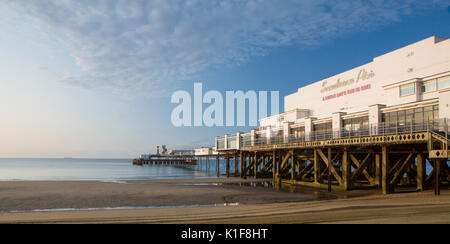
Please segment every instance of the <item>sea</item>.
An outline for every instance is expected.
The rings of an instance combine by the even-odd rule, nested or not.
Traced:
[[[88,159],[66,158],[0,158],[0,181],[105,181],[110,182],[129,180],[169,179],[180,179],[209,178],[217,176],[215,159],[211,159],[208,163],[205,159],[196,166],[158,165],[153,165],[137,166],[132,164],[132,159]],[[224,172],[223,165],[221,161],[221,172]]]
[[[195,166],[163,165],[150,165],[138,166],[132,164],[132,159],[90,159],[68,158],[0,158],[0,181],[103,181],[112,182],[132,180],[171,179],[213,178],[217,176],[216,165],[216,159],[212,158],[208,160],[203,159]],[[221,158],[219,168],[222,175],[225,171],[225,162]],[[230,166],[231,172],[234,172],[234,163],[231,159]],[[427,174],[432,171],[431,165],[427,164]]]

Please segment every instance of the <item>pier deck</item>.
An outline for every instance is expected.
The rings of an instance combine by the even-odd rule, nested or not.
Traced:
[[[197,159],[196,159],[192,156],[171,156],[167,155],[169,156],[163,156],[151,157],[148,159],[134,159],[133,162],[134,165],[164,165],[168,164],[175,165],[197,165]]]
[[[291,141],[285,138],[265,138],[249,143],[243,142],[239,149],[220,150],[225,155],[239,155],[240,165],[240,177],[271,178],[275,184],[283,184],[302,185],[327,188],[331,191],[333,189],[348,190],[362,188],[380,188],[384,194],[394,193],[396,189],[405,186],[414,186],[419,192],[427,188],[434,187],[436,195],[440,194],[441,185],[448,186],[450,178],[448,136],[429,131],[406,132],[369,136],[303,141]]]

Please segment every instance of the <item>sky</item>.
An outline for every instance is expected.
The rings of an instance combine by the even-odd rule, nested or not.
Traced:
[[[283,97],[296,91],[300,87],[372,61],[375,57],[434,35],[450,38],[450,0],[409,0],[401,1],[379,0],[328,1],[322,0],[224,0],[137,0],[129,1],[101,0],[97,1],[87,0],[0,0],[0,157],[41,157],[132,158],[144,153],[154,152],[157,144],[179,149],[214,145],[214,137],[249,130],[251,127],[175,127],[171,122],[171,112],[177,106],[171,102],[171,95],[178,90],[193,92],[194,83],[202,82],[204,91],[215,90],[224,93],[231,90],[280,91],[280,111],[283,111]]]

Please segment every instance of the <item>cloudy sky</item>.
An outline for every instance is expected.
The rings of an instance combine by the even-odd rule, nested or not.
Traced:
[[[299,87],[368,62],[373,57],[433,35],[450,37],[450,0],[411,0],[399,1],[381,0],[367,1],[285,0],[281,1],[265,0],[142,0],[138,1],[90,0],[0,0],[0,157],[133,157],[153,149],[160,143],[173,147],[182,147],[213,144],[214,136],[250,128],[174,128],[170,122],[170,112],[175,106],[169,102],[171,94],[178,89],[193,90],[193,82],[203,82],[205,90],[279,90],[281,97],[294,92]]]

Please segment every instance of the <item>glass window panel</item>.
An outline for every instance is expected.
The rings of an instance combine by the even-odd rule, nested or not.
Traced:
[[[394,126],[397,122],[397,113],[395,112],[391,112],[389,117],[390,117],[390,122],[391,126],[393,124]]]
[[[400,96],[404,96],[411,95],[415,94],[415,83],[411,83],[411,84],[400,86]]]
[[[436,91],[436,80],[429,80],[431,81],[427,81],[423,83],[422,88],[422,92],[427,92]]]
[[[397,113],[396,112],[393,112],[389,113],[390,120],[395,120],[396,122],[397,118]]]
[[[423,119],[424,117],[423,112],[419,112],[421,113],[415,113],[414,117],[415,121],[415,123],[423,123],[424,120]]]
[[[345,131],[350,131],[351,129],[351,124],[346,124],[344,127]]]
[[[433,118],[434,116],[434,120],[435,122],[439,121],[439,110],[435,110],[433,111],[434,115]]]
[[[369,127],[369,121],[368,120],[364,120],[362,126],[363,129],[368,129]]]
[[[424,112],[424,121],[433,121],[434,117],[433,116],[433,112],[431,111],[428,111]]]
[[[414,119],[414,114],[413,113],[409,113],[409,115],[407,112],[406,117],[406,122],[408,123],[412,123]]]
[[[406,111],[398,111],[398,121],[403,122],[405,121]]]
[[[314,126],[314,130],[318,132],[322,132],[331,131],[332,127],[332,124],[330,123],[327,123],[323,124],[319,124]]]
[[[407,111],[406,109],[406,114],[409,115],[414,114],[414,109],[408,109]]]
[[[438,79],[438,88],[441,89],[449,88],[450,86],[450,76],[449,76],[442,78]]]

